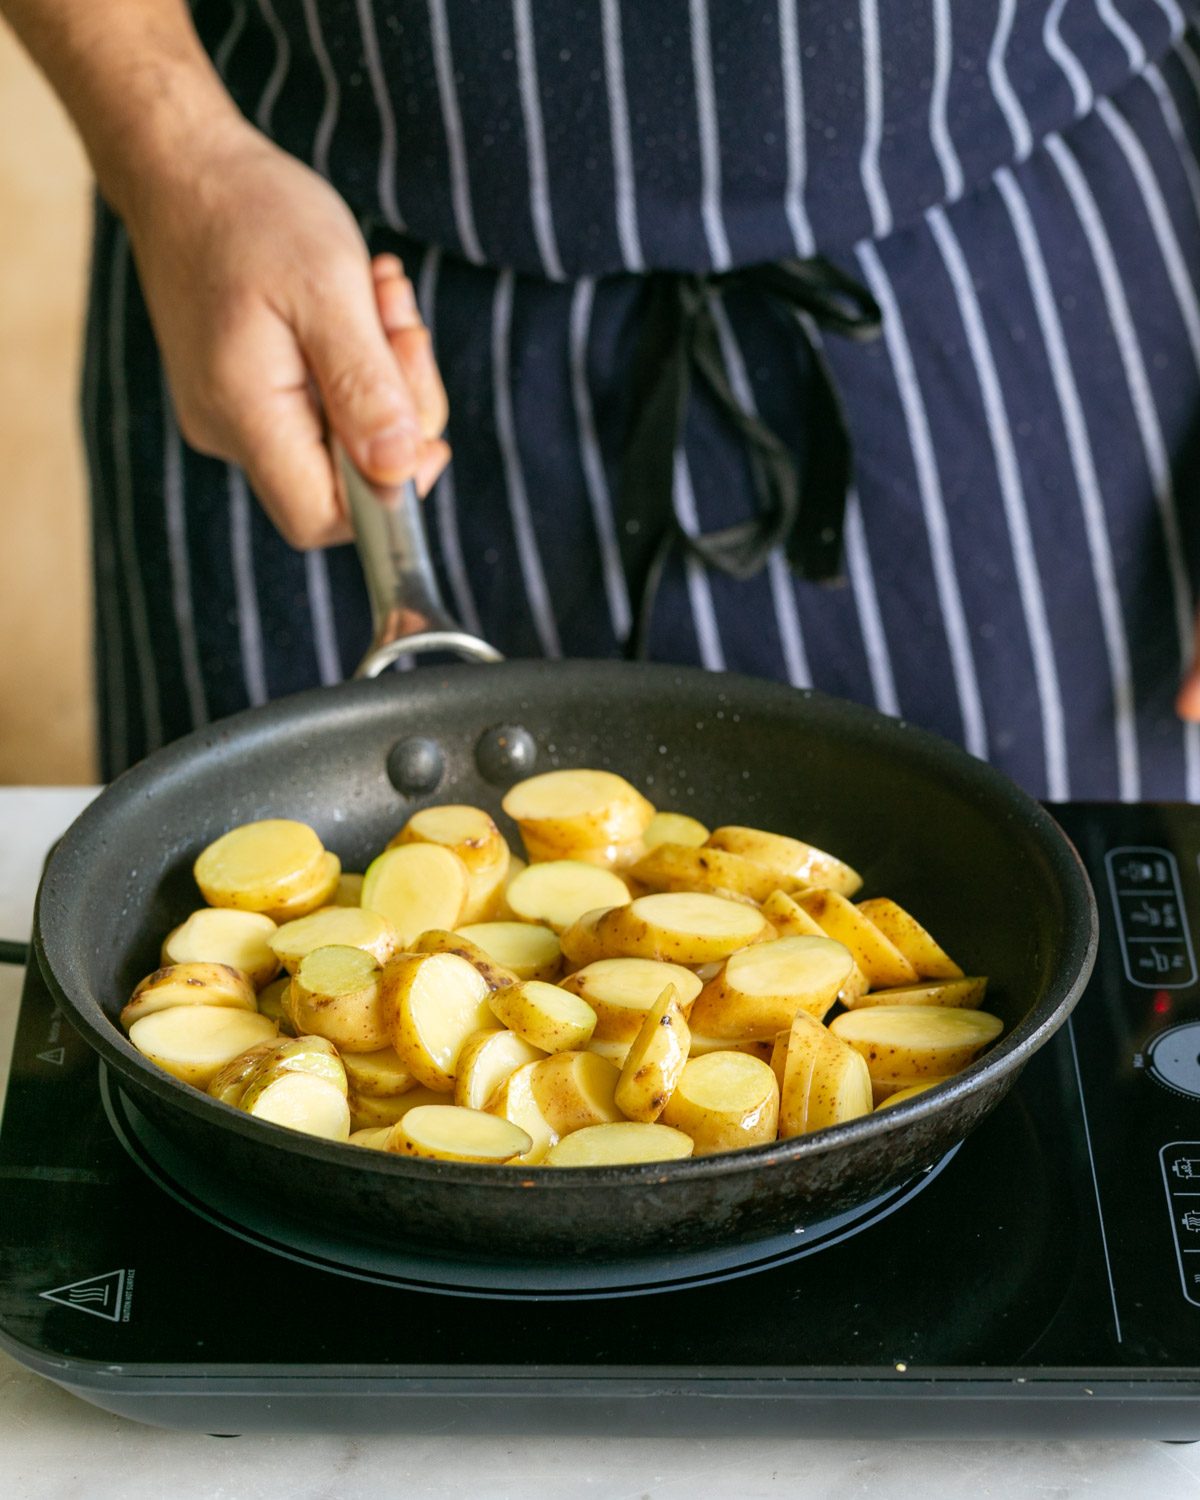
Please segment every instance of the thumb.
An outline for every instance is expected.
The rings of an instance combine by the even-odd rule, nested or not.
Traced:
[[[1200,721],[1200,612],[1198,612],[1195,625],[1195,635],[1192,660],[1183,678],[1176,697],[1176,711],[1180,718],[1189,721]]]

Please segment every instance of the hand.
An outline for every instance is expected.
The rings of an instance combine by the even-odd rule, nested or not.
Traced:
[[[1195,632],[1192,661],[1183,678],[1176,697],[1176,711],[1180,718],[1186,721],[1200,721],[1200,610],[1198,610],[1195,623]]]
[[[442,437],[448,404],[411,286],[395,256],[380,257],[373,263],[345,202],[317,175],[241,121],[216,131],[192,157],[140,185],[121,205],[184,438],[199,451],[239,464],[284,539],[301,549],[347,540],[352,533],[340,502],[326,436],[330,427],[369,478],[391,485],[413,477],[424,494],[450,458]]]

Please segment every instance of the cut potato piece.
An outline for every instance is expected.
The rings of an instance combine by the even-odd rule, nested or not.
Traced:
[[[689,1059],[661,1117],[663,1123],[685,1132],[693,1141],[696,1155],[706,1155],[775,1141],[778,1118],[779,1090],[774,1073],[765,1061],[738,1051],[721,1051]]]
[[[661,1115],[678,1083],[688,1059],[690,1047],[690,1031],[679,1002],[678,992],[673,985],[667,985],[647,1015],[620,1074],[614,1099],[622,1113],[631,1121],[653,1123]]]
[[[342,1059],[349,1085],[358,1095],[383,1098],[396,1097],[409,1091],[417,1084],[393,1047],[388,1046],[368,1053],[346,1053]]]
[[[311,1033],[328,1038],[342,1051],[365,1053],[376,1051],[388,1044],[389,1036],[382,1002],[381,967],[372,955],[358,948],[342,945],[328,945],[311,951],[301,960],[283,1003],[285,1012],[298,1034]]]
[[[516,854],[510,854],[506,876],[496,899],[494,910],[488,914],[488,921],[503,922],[515,920],[514,915],[508,905],[507,898],[507,891],[513,880],[528,867],[527,861]]]
[[[830,1023],[829,1030],[864,1055],[873,1082],[906,1087],[928,1077],[944,1078],[966,1067],[982,1049],[999,1036],[1004,1027],[997,1017],[981,1011],[950,1007],[884,1005],[846,1011]]]
[[[499,921],[465,926],[459,929],[457,935],[476,945],[499,965],[522,980],[552,981],[561,972],[562,952],[558,937],[550,929],[514,921]]]
[[[912,1098],[947,1080],[936,1078],[931,1079],[900,1088],[880,1100],[875,1108],[883,1108],[903,1103]]]
[[[790,1036],[790,1027],[785,1030],[781,1030],[774,1039],[770,1055],[767,1060],[773,1071],[780,1089],[782,1107],[782,1094],[785,1078],[786,1060]]]
[[[644,842],[640,838],[629,842],[605,844],[592,846],[577,844],[562,848],[554,842],[545,842],[527,828],[523,828],[523,840],[531,864],[569,859],[619,873],[625,872],[647,852]]]
[[[607,1059],[615,1065],[618,1069],[622,1068],[632,1047],[634,1038],[628,1041],[596,1039],[594,1035],[587,1045],[587,1050]]]
[[[348,1138],[349,1144],[369,1149],[386,1150],[386,1144],[391,1132],[391,1125],[379,1127],[364,1127],[354,1128]]]
[[[201,1005],[252,1011],[257,1007],[254,989],[244,974],[224,963],[190,962],[171,965],[155,971],[139,982],[120,1015],[121,1024],[127,1029],[145,1016],[168,1009]]]
[[[396,1154],[452,1161],[503,1164],[529,1151],[533,1142],[525,1131],[505,1118],[457,1105],[421,1106],[409,1111],[393,1129],[386,1148]]]
[[[332,905],[278,927],[271,939],[271,948],[288,972],[294,974],[302,959],[310,952],[325,946],[346,946],[362,949],[382,965],[399,949],[396,934],[390,923],[376,912],[357,907],[343,907]]]
[[[697,820],[687,815],[669,812],[657,812],[651,820],[642,837],[648,851],[664,843],[698,848],[709,838],[709,830]]]
[[[844,1002],[848,1008],[861,1008],[894,1005],[923,1006],[944,1006],[976,1009],[982,1004],[986,994],[987,979],[981,975],[876,990]]]
[[[690,1015],[698,1031],[709,1036],[734,1040],[773,1040],[778,1032],[790,1026],[796,1013],[802,1010],[820,1021],[838,999],[855,965],[845,946],[825,936],[784,937],[756,945],[732,955],[719,975],[704,987]]]
[[[274,1023],[255,1011],[221,1006],[178,1006],[144,1015],[131,1026],[129,1036],[133,1045],[151,1061],[181,1081],[205,1090],[219,1071],[240,1054],[277,1035]]]
[[[498,963],[481,947],[463,934],[443,929],[433,929],[419,936],[412,950],[417,953],[431,953],[440,952],[456,954],[473,965],[487,982],[489,989],[494,990],[520,982],[518,974]]]
[[[466,1041],[459,1056],[454,1088],[454,1103],[466,1108],[484,1109],[503,1082],[519,1067],[542,1059],[547,1055],[508,1029],[494,1028],[473,1033]]]
[[[584,965],[602,957],[641,957],[694,965],[727,958],[736,950],[771,936],[771,929],[756,907],[707,893],[675,892],[641,896],[628,905],[586,915],[562,936],[563,951],[572,962]]]
[[[866,915],[883,935],[888,938],[911,963],[918,977],[922,979],[953,979],[963,977],[963,970],[940,946],[919,922],[905,909],[889,898],[879,897],[858,902],[858,909]]]
[[[466,866],[456,853],[439,845],[428,843],[414,843],[387,850],[371,863],[364,878],[362,905],[388,919],[395,931],[401,947],[408,948],[422,933],[432,929],[452,929],[458,926],[469,896],[469,879]]]
[[[291,982],[291,976],[285,974],[259,992],[257,999],[257,1008],[260,1014],[268,1017],[274,1021],[283,1035],[295,1036],[295,1030],[285,1011],[285,1001]]]
[[[770,1064],[773,1050],[773,1042],[763,1040],[733,1041],[723,1038],[714,1038],[700,1033],[691,1029],[690,1057],[704,1056],[714,1052],[733,1051],[741,1052]]]
[[[488,1002],[495,1017],[533,1046],[547,1054],[584,1048],[594,1031],[596,1020],[595,1011],[579,997],[554,985],[538,981],[525,981],[518,985],[491,993]]]
[[[779,936],[826,936],[825,930],[789,895],[782,891],[776,891],[763,903],[762,912]],[[866,977],[855,961],[851,972],[837,998],[845,1005],[852,1005],[857,997],[866,993],[869,987]]]
[[[540,1066],[540,1062],[531,1062],[518,1068],[506,1078],[489,1101],[485,1111],[503,1118],[520,1127],[530,1138],[531,1144],[528,1150],[513,1159],[519,1165],[537,1165],[557,1142],[558,1135],[540,1107],[533,1089],[534,1070]]]
[[[507,891],[508,907],[520,921],[543,924],[560,934],[586,912],[627,904],[631,898],[623,880],[611,871],[578,860],[557,860],[530,866],[512,882]]]
[[[304,917],[330,904],[340,881],[340,862],[335,854],[325,853],[322,857],[312,883],[299,894],[268,908],[268,913],[277,923],[282,924]]]
[[[363,874],[342,871],[339,876],[338,883],[330,900],[330,904],[341,907],[356,907],[361,905],[361,896],[364,879]]]
[[[164,966],[188,962],[210,962],[227,965],[243,973],[256,989],[261,989],[279,973],[279,961],[268,943],[278,928],[270,917],[258,912],[209,907],[197,910],[169,933],[163,944],[161,956]]]
[[[576,971],[561,981],[561,987],[581,997],[596,1011],[597,1022],[592,1041],[613,1040],[631,1044],[638,1034],[646,1017],[667,985],[674,986],[681,1011],[686,1018],[702,986],[701,980],[693,971],[682,966],[649,959],[619,958],[598,960]]]
[[[231,1060],[218,1071],[207,1086],[207,1092],[213,1097],[234,1107],[239,1104],[249,1082],[275,1052],[277,1044],[274,1039],[267,1039],[251,1047]]]
[[[494,1024],[487,1002],[488,982],[468,960],[448,952],[398,958],[386,971],[384,1011],[391,1029],[393,1047],[412,1074],[426,1087],[445,1093],[452,1093],[460,1054],[469,1036]],[[406,849],[435,848],[413,844]]]
[[[797,904],[810,915],[829,936],[847,947],[871,988],[884,988],[914,983],[917,976],[910,962],[890,940],[883,935],[865,915],[844,896],[829,888],[799,893],[796,897]]]
[[[708,838],[708,847],[736,853],[807,887],[817,887],[834,890],[846,896],[853,896],[862,887],[862,878],[855,870],[834,856],[800,840],[749,827],[731,825],[717,828]]]
[[[693,1140],[683,1132],[660,1124],[621,1122],[591,1126],[572,1133],[552,1147],[543,1160],[546,1167],[601,1167],[685,1159],[693,1154]]]
[[[509,847],[491,817],[481,808],[456,804],[424,808],[412,816],[388,847],[396,847],[412,843],[427,843],[448,848],[462,860],[468,872],[469,892],[460,922],[479,922],[492,916],[505,886],[510,859]]]
[[[871,1080],[864,1059],[856,1050],[830,1032],[814,1018],[802,1010],[795,1017],[788,1036],[779,1119],[779,1136],[785,1139],[835,1125],[870,1113],[873,1105]]]
[[[630,869],[630,876],[650,891],[706,891],[731,894],[759,902],[765,901],[780,885],[782,877],[776,872],[734,853],[706,847],[695,847],[683,844],[663,843],[652,849]]]
[[[274,908],[297,897],[312,887],[322,866],[325,852],[316,831],[302,823],[286,819],[266,819],[238,826],[220,837],[203,850],[193,865],[194,878],[209,905],[272,913]]]
[[[531,777],[513,786],[503,799],[503,811],[518,824],[531,859],[536,857],[529,838],[543,848],[553,848],[559,857],[574,857],[579,850],[639,842],[654,813],[653,807],[627,780],[611,772],[599,770],[558,770]]]
[[[623,1116],[614,1099],[620,1073],[613,1064],[595,1053],[584,1051],[570,1051],[548,1057],[534,1065],[531,1077],[532,1092],[542,1114],[559,1137],[592,1125],[620,1120]]]
[[[411,1109],[423,1105],[445,1105],[450,1101],[444,1092],[431,1090],[423,1086],[417,1086],[400,1095],[386,1096],[376,1096],[358,1093],[352,1089],[349,1095],[352,1128],[356,1130],[366,1128],[384,1128],[389,1129]]]
[[[309,1073],[285,1071],[273,1076],[252,1092],[248,1090],[240,1107],[252,1116],[296,1131],[326,1139],[344,1141],[348,1139],[351,1127],[350,1111],[346,1096],[325,1079]]]
[[[211,1095],[235,1107],[248,1110],[253,1097],[273,1078],[284,1072],[302,1072],[317,1076],[338,1089],[344,1097],[348,1091],[347,1077],[342,1062],[333,1044],[318,1036],[305,1036],[265,1042],[250,1049],[222,1068],[209,1084],[208,1091]]]

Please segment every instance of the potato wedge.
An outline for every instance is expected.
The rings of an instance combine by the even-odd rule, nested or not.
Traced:
[[[944,1006],[976,1009],[984,1002],[988,980],[982,976],[964,976],[964,977],[875,990],[845,1002],[849,1009],[893,1005]]]
[[[1001,1020],[985,1012],[952,1007],[883,1005],[850,1010],[831,1021],[829,1031],[864,1055],[873,1082],[906,1087],[930,1077],[941,1079],[966,1067],[1004,1029]]]
[[[643,841],[648,851],[662,844],[671,844],[694,847],[704,844],[709,836],[709,830],[696,819],[684,814],[660,811],[655,813],[643,835]]]
[[[559,935],[586,912],[627,904],[631,899],[628,888],[620,877],[611,871],[578,860],[556,860],[528,866],[507,888],[506,897],[509,908],[519,921],[546,925]]]
[[[379,1127],[362,1127],[352,1129],[348,1139],[349,1144],[369,1149],[386,1150],[386,1142],[391,1133],[391,1125]]]
[[[487,982],[490,990],[498,989],[519,982],[519,976],[513,971],[496,962],[483,948],[461,933],[442,929],[433,929],[422,934],[412,946],[412,951],[416,953],[428,953],[441,952],[452,953],[465,959],[477,969]]]
[[[140,981],[120,1015],[120,1022],[127,1030],[140,1019],[153,1013],[177,1007],[202,1005],[252,1011],[258,1009],[254,989],[245,975],[225,964],[206,962],[178,963],[158,969]]]
[[[695,847],[684,844],[662,843],[652,849],[629,870],[630,876],[651,892],[674,891],[702,891],[746,897],[755,902],[765,901],[787,878],[738,854],[707,847]],[[794,889],[801,889],[799,882],[794,882]]]
[[[824,929],[787,893],[777,889],[762,905],[762,912],[779,936],[827,936]],[[866,993],[869,987],[866,977],[856,962],[838,997],[842,1004],[852,1005],[857,997]]]
[[[376,912],[359,907],[343,907],[332,905],[278,927],[270,939],[271,949],[287,971],[294,974],[305,955],[319,948],[329,946],[345,946],[358,948],[371,955],[382,966],[399,948],[396,934],[390,923]]]
[[[802,1010],[794,1018],[788,1038],[779,1116],[779,1136],[784,1139],[818,1130],[870,1113],[873,1106],[871,1079],[863,1056]]]
[[[858,902],[858,907],[910,962],[919,979],[955,979],[964,977],[964,971],[940,946],[920,923],[905,909],[889,898],[877,897]]]
[[[817,887],[834,890],[846,896],[853,896],[862,887],[862,878],[855,870],[834,856],[800,840],[749,827],[730,825],[715,829],[707,841],[707,847],[739,854],[807,887]]]
[[[247,1090],[240,1107],[250,1115],[290,1129],[329,1140],[347,1141],[351,1128],[350,1111],[346,1096],[327,1080],[310,1073],[283,1071],[272,1076],[253,1089]]]
[[[810,915],[829,936],[847,947],[871,988],[881,988],[914,983],[917,975],[911,964],[889,939],[884,936],[865,915],[844,896],[832,890],[815,889],[796,895],[797,904]]]
[[[466,1041],[460,1054],[455,1079],[454,1104],[473,1109],[484,1109],[504,1081],[518,1068],[543,1059],[547,1055],[508,1029],[495,1028],[474,1032]]]
[[[271,913],[276,906],[285,904],[311,888],[319,873],[325,852],[320,839],[311,827],[290,819],[266,819],[238,826],[209,844],[196,860],[192,871],[203,896],[210,905]]]
[[[514,1158],[514,1164],[537,1165],[557,1142],[558,1135],[540,1107],[533,1089],[533,1075],[540,1062],[530,1062],[519,1067],[503,1081],[486,1106],[486,1113],[497,1115],[519,1126],[530,1138],[531,1144],[528,1150]]]
[[[334,1045],[320,1036],[304,1036],[264,1042],[251,1048],[221,1069],[208,1086],[209,1094],[235,1107],[248,1109],[248,1102],[271,1079],[284,1072],[302,1072],[317,1076],[338,1089],[344,1097],[348,1092],[347,1075]]]
[[[925,1081],[909,1085],[887,1095],[876,1104],[876,1108],[882,1108],[902,1103],[915,1097],[942,1082],[946,1079],[931,1078]]]
[[[682,1131],[692,1138],[697,1156],[768,1143],[775,1140],[778,1119],[779,1091],[774,1073],[766,1062],[739,1051],[715,1052],[688,1060],[661,1117],[662,1122]]]
[[[550,929],[515,921],[497,921],[460,927],[456,935],[466,939],[478,947],[498,965],[522,980],[552,981],[561,971],[562,951],[558,937]]]
[[[295,1030],[285,1011],[285,999],[291,984],[291,976],[285,974],[260,991],[257,998],[257,1008],[260,1013],[274,1021],[284,1036],[295,1036]]]
[[[703,983],[693,971],[682,966],[649,959],[619,958],[599,960],[575,971],[560,982],[562,987],[584,999],[596,1012],[597,1022],[592,1041],[613,1040],[631,1044],[638,1034],[646,1017],[667,985],[674,986],[681,1011],[686,1019]]]
[[[548,1054],[583,1049],[595,1029],[596,1019],[594,1010],[577,996],[556,986],[539,981],[524,981],[518,985],[493,992],[487,1000],[492,1012],[498,1020],[533,1046]]]
[[[796,1012],[802,1010],[820,1021],[838,1000],[855,964],[845,946],[825,936],[782,937],[746,948],[730,957],[719,975],[705,986],[692,1009],[692,1019],[699,1033],[735,1041],[755,1040],[772,1041],[778,1032],[790,1026]]]
[[[416,1080],[404,1065],[393,1047],[388,1046],[368,1053],[345,1052],[342,1060],[349,1086],[360,1096],[391,1098],[404,1094],[416,1086]]]
[[[465,864],[453,851],[432,843],[413,843],[387,850],[370,864],[364,878],[362,905],[388,919],[395,931],[401,947],[407,949],[422,933],[432,929],[452,929],[458,926],[469,897],[469,877]]]
[[[425,1087],[445,1093],[453,1093],[459,1056],[469,1036],[494,1024],[487,1002],[488,982],[469,961],[453,953],[435,953],[397,958],[384,973],[384,1015],[391,1032],[392,1044],[407,1068]],[[415,849],[435,846],[411,845]]]
[[[695,1149],[692,1139],[681,1131],[659,1124],[621,1122],[586,1127],[569,1135],[550,1148],[543,1161],[546,1167],[599,1167],[676,1160],[690,1157]]]
[[[364,879],[363,874],[341,871],[334,893],[330,899],[330,904],[342,907],[356,907],[361,905],[361,896]]]
[[[423,1105],[444,1105],[450,1102],[447,1094],[418,1085],[403,1094],[384,1097],[361,1094],[351,1089],[348,1098],[350,1107],[352,1129],[379,1128],[389,1129],[411,1109]]]
[[[335,854],[326,852],[322,857],[312,882],[298,894],[267,908],[267,913],[280,925],[306,916],[330,904],[337,890],[341,875],[340,862]]]
[[[651,894],[599,914],[588,913],[562,935],[563,951],[571,962],[584,965],[603,957],[642,957],[690,965],[728,958],[734,951],[770,936],[771,929],[756,907],[707,893],[675,892]]]
[[[770,1055],[767,1060],[774,1073],[781,1092],[781,1105],[785,1074],[786,1060],[791,1028],[779,1031],[773,1041]]]
[[[227,965],[243,973],[258,991],[271,982],[279,972],[279,961],[268,943],[277,930],[276,922],[262,913],[235,909],[206,907],[193,912],[185,921],[170,932],[162,944],[161,959],[164,966],[188,962],[209,962]]]
[[[390,843],[389,848],[415,843],[427,843],[448,848],[461,859],[468,872],[469,890],[460,921],[466,923],[488,920],[493,914],[504,889],[510,860],[508,845],[490,815],[482,809],[467,805],[452,804],[424,808],[414,814]]]
[[[619,1076],[614,1099],[621,1112],[632,1122],[653,1123],[661,1115],[677,1085],[688,1060],[690,1048],[690,1033],[675,986],[668,984],[648,1013]]]
[[[547,1057],[534,1065],[531,1075],[531,1090],[542,1113],[559,1138],[587,1126],[621,1120],[623,1114],[615,1102],[614,1096],[620,1074],[613,1064],[597,1054],[586,1051],[569,1051]]]
[[[393,1128],[385,1149],[396,1154],[452,1161],[503,1164],[527,1152],[532,1146],[531,1138],[525,1131],[505,1118],[450,1104],[418,1107],[408,1112]]]
[[[529,840],[545,848],[552,848],[559,858],[576,856],[579,850],[639,842],[654,813],[653,807],[627,780],[611,772],[599,770],[560,770],[544,773],[515,784],[501,802],[505,813],[518,824],[532,860],[535,856]]]
[[[372,955],[358,948],[342,945],[327,945],[307,953],[299,964],[283,1003],[284,1012],[299,1036],[310,1032],[328,1039],[344,1052],[370,1053],[388,1045],[389,1035],[384,1012],[381,967]]]
[[[219,1071],[240,1054],[264,1041],[274,1039],[277,1034],[273,1021],[255,1011],[224,1006],[195,1005],[174,1007],[145,1014],[131,1025],[129,1035],[131,1043],[151,1061],[181,1081],[204,1091]]]

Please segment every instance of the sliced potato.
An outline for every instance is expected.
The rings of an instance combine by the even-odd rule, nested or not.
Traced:
[[[250,1080],[256,1075],[260,1068],[275,1052],[277,1044],[276,1039],[267,1039],[256,1044],[234,1058],[218,1071],[207,1086],[207,1092],[213,1097],[234,1107],[238,1105]]]
[[[654,814],[643,835],[643,842],[648,850],[663,844],[672,844],[694,847],[704,844],[709,836],[709,830],[696,819],[684,814],[660,811]]]
[[[271,913],[276,906],[287,903],[313,886],[325,853],[321,840],[311,827],[290,819],[268,819],[237,826],[208,845],[195,861],[192,872],[205,899],[210,905]]]
[[[348,1091],[347,1077],[342,1062],[333,1044],[316,1035],[268,1041],[251,1048],[223,1068],[208,1085],[208,1093],[235,1107],[247,1109],[254,1095],[272,1078],[283,1072],[305,1072],[321,1078],[335,1087],[345,1096]]]
[[[490,815],[478,807],[454,804],[429,807],[415,813],[391,842],[389,848],[411,843],[429,843],[450,849],[463,861],[469,876],[469,894],[459,921],[470,923],[486,920],[493,915],[504,888],[510,860],[508,845]]]
[[[762,912],[779,936],[826,936],[825,930],[787,893],[777,889],[763,904]],[[869,988],[866,977],[855,961],[851,973],[837,998],[844,1004],[850,1005]]]
[[[271,949],[288,972],[294,974],[303,958],[316,949],[328,946],[345,946],[358,948],[372,955],[381,966],[397,951],[399,946],[395,932],[390,923],[376,912],[361,908],[332,905],[278,927],[270,939]]]
[[[572,1133],[549,1149],[543,1164],[548,1167],[599,1167],[683,1159],[693,1155],[693,1140],[683,1132],[660,1124],[620,1122],[590,1126]]]
[[[705,1056],[714,1052],[734,1051],[741,1052],[770,1064],[773,1050],[773,1041],[763,1040],[731,1041],[725,1038],[713,1038],[691,1028],[690,1057]]]
[[[788,1038],[779,1119],[779,1134],[782,1139],[805,1134],[870,1113],[873,1104],[871,1080],[863,1056],[802,1010],[794,1018]]]
[[[586,964],[603,957],[640,957],[695,965],[726,958],[738,949],[771,936],[771,929],[756,907],[707,893],[675,892],[651,894],[599,914],[588,913],[562,936],[563,951],[574,964]]]
[[[442,929],[434,929],[422,934],[412,946],[414,953],[444,952],[456,954],[472,964],[487,981],[489,989],[497,989],[519,982],[519,976],[513,971],[496,962],[483,948],[461,933]]]
[[[559,974],[562,962],[562,951],[558,937],[550,929],[515,921],[501,921],[463,926],[456,935],[465,938],[480,948],[499,965],[523,980],[551,981]]]
[[[298,894],[268,908],[268,913],[280,925],[308,915],[330,904],[337,890],[341,875],[340,862],[336,855],[327,852],[323,855],[311,884],[306,887]]]
[[[596,1012],[597,1022],[592,1041],[609,1040],[631,1043],[637,1036],[647,1015],[667,985],[674,986],[680,1008],[686,1019],[702,986],[701,980],[693,971],[682,966],[649,959],[619,958],[598,960],[576,971],[561,981],[561,987],[583,998]]]
[[[940,946],[920,923],[905,909],[889,898],[877,897],[858,902],[858,907],[909,961],[920,979],[962,979],[964,971]]]
[[[578,860],[557,860],[528,866],[509,886],[506,897],[509,908],[519,920],[529,923],[540,923],[560,934],[586,912],[627,904],[631,898],[623,880],[611,871]]]
[[[388,1046],[371,1052],[363,1053],[347,1052],[342,1059],[349,1085],[360,1096],[387,1098],[399,1096],[414,1088],[417,1081],[407,1069],[392,1046]]]
[[[131,1043],[152,1062],[182,1081],[204,1090],[223,1067],[242,1053],[277,1035],[274,1023],[256,1011],[224,1006],[195,1005],[174,1007],[145,1014],[131,1025],[129,1035]]]
[[[418,1085],[401,1095],[379,1096],[361,1094],[351,1089],[349,1096],[352,1129],[379,1128],[389,1129],[411,1109],[423,1105],[445,1105],[450,1101],[445,1093]]]
[[[519,1067],[540,1060],[546,1056],[540,1049],[532,1046],[514,1032],[504,1028],[492,1028],[473,1033],[466,1041],[459,1056],[454,1088],[454,1103],[466,1108],[483,1109],[503,1082]]]
[[[578,850],[633,843],[640,840],[655,811],[651,805],[627,780],[611,772],[599,770],[557,770],[529,778],[511,788],[501,803],[506,814],[519,825],[531,858],[536,857],[529,845],[530,836],[543,847],[553,848],[559,857],[574,857]]]
[[[800,840],[745,826],[732,825],[717,828],[708,838],[708,847],[739,854],[805,886],[831,889],[851,897],[861,888],[862,878],[855,870],[834,856]]]
[[[284,1071],[273,1075],[253,1090],[247,1090],[240,1107],[253,1116],[281,1126],[325,1139],[345,1141],[349,1137],[351,1126],[350,1111],[346,1096],[327,1080],[310,1073]]]
[[[825,936],[782,937],[746,948],[730,957],[719,975],[705,986],[694,1005],[691,1018],[700,1033],[731,1040],[773,1040],[779,1031],[788,1027],[800,1009],[820,1021],[838,1000],[855,963],[845,946]]]
[[[611,954],[615,940],[609,937],[606,941],[602,924],[611,908],[601,908],[583,915],[561,934],[562,954],[567,966],[577,968],[592,964]]]
[[[372,955],[359,948],[342,945],[328,945],[309,952],[301,960],[283,1002],[284,1012],[298,1034],[312,1033],[328,1038],[343,1052],[371,1053],[389,1044],[389,1034],[383,1007],[382,968]]]
[[[902,1103],[915,1097],[942,1082],[946,1079],[931,1078],[927,1080],[900,1088],[884,1097],[877,1103],[876,1108],[882,1108]]]
[[[781,1092],[781,1106],[785,1074],[786,1060],[790,1035],[790,1028],[779,1031],[773,1041],[771,1052],[767,1060],[774,1073]]]
[[[847,947],[871,988],[883,988],[914,983],[917,977],[914,968],[895,945],[879,931],[865,914],[844,896],[832,890],[815,889],[796,895],[797,904],[808,913],[829,936]]]
[[[127,1030],[140,1019],[153,1013],[177,1007],[199,1005],[247,1010],[257,1009],[254,987],[243,973],[225,964],[206,962],[187,962],[160,968],[141,980],[121,1012],[120,1022]]]
[[[403,957],[393,962],[386,971],[384,990],[384,1013],[391,1030],[392,1044],[409,1071],[427,1088],[452,1094],[460,1052],[470,1036],[495,1024],[487,1004],[488,982],[470,962],[454,953],[434,953]],[[411,845],[412,849],[436,847]]]
[[[285,1011],[286,996],[291,984],[291,976],[285,974],[260,991],[257,998],[257,1008],[260,1014],[267,1016],[274,1021],[283,1035],[294,1036],[295,1030]]]
[[[523,841],[531,864],[569,859],[623,874],[647,852],[644,842],[641,838],[629,842],[594,845],[574,845],[562,847],[555,843],[544,841],[527,828],[523,828]]]
[[[632,1047],[634,1038],[628,1041],[616,1040],[598,1039],[593,1035],[587,1045],[587,1050],[607,1059],[615,1065],[618,1069],[622,1068]]]
[[[228,965],[244,974],[256,989],[261,989],[279,973],[279,961],[268,943],[278,928],[272,918],[258,912],[209,907],[197,910],[169,933],[163,944],[161,958],[164,965],[192,962],[210,962]]]
[[[433,843],[413,843],[387,850],[370,864],[364,878],[362,905],[388,919],[395,931],[401,947],[407,949],[422,933],[432,929],[452,929],[458,926],[469,897],[469,877],[465,864],[453,851]]]
[[[595,1011],[579,997],[554,985],[539,981],[524,981],[516,986],[492,992],[488,1002],[495,1017],[533,1046],[548,1054],[584,1048],[595,1029],[596,1019]]]
[[[873,1082],[907,1087],[928,1077],[943,1078],[965,1068],[983,1048],[996,1039],[1003,1029],[1002,1021],[987,1012],[953,1007],[883,1005],[850,1010],[831,1021],[829,1031],[864,1055]]]
[[[682,1131],[692,1138],[697,1156],[768,1143],[775,1140],[778,1119],[779,1091],[774,1073],[766,1062],[738,1051],[723,1051],[689,1059],[661,1116],[662,1122]]]
[[[531,1086],[534,1097],[543,1115],[559,1137],[592,1125],[620,1120],[623,1116],[614,1098],[620,1072],[613,1064],[597,1054],[585,1050],[557,1053],[536,1063],[531,1074]]]
[[[341,871],[334,893],[330,899],[330,904],[343,907],[356,907],[361,905],[361,896],[364,879],[363,874]]]
[[[673,985],[667,985],[646,1017],[620,1074],[614,1098],[621,1112],[631,1121],[653,1123],[661,1115],[677,1085],[688,1060],[690,1048],[690,1031],[679,1002],[678,992]]]
[[[424,1106],[412,1109],[394,1127],[388,1139],[386,1149],[397,1154],[454,1161],[503,1164],[529,1151],[534,1143],[525,1131],[505,1118],[450,1104]]]
[[[765,901],[785,877],[740,855],[717,849],[662,842],[631,867],[630,876],[650,891],[705,891],[746,897],[755,902]]]
[[[982,976],[965,976],[960,978],[929,982],[876,990],[844,1002],[848,1008],[895,1005],[941,1006],[978,1008],[986,997],[987,979]]]
[[[391,1132],[391,1125],[386,1126],[353,1128],[348,1138],[349,1144],[369,1149],[386,1150],[386,1144]]]
[[[502,922],[512,921],[516,918],[507,904],[507,891],[513,880],[528,867],[527,861],[516,854],[510,854],[507,872],[492,913],[487,917],[489,921]]]
[[[493,1095],[486,1106],[486,1113],[497,1115],[519,1126],[530,1138],[531,1144],[528,1150],[514,1158],[514,1163],[522,1165],[537,1165],[557,1142],[558,1135],[540,1107],[533,1088],[534,1070],[542,1064],[532,1061],[518,1068],[506,1078]]]

